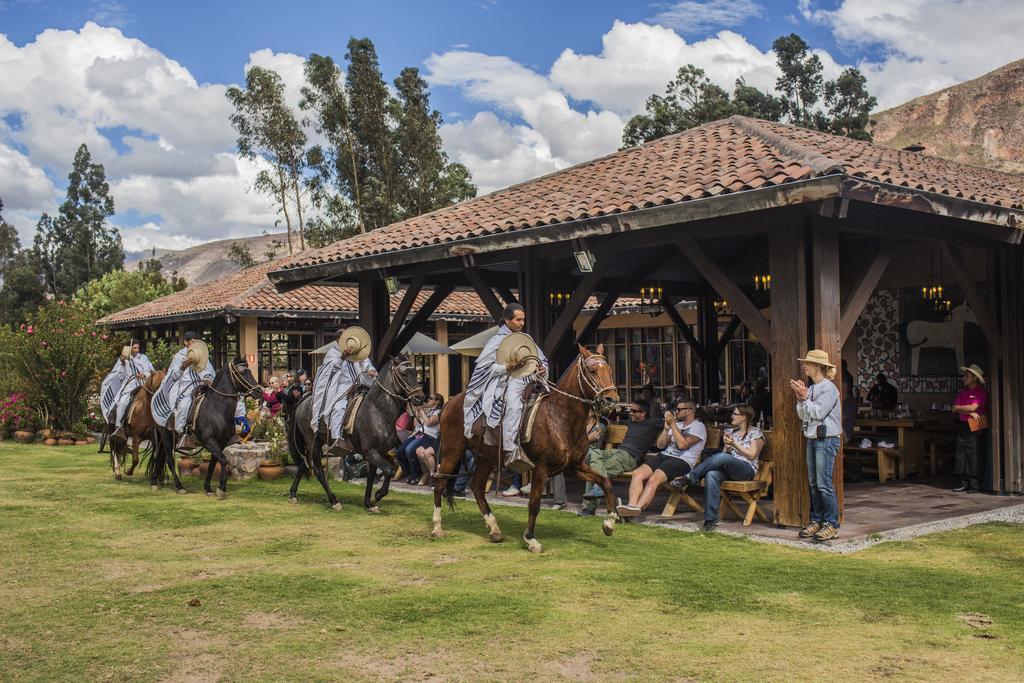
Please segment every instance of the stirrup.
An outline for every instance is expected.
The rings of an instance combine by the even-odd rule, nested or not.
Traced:
[[[354,452],[351,446],[344,436],[334,439],[334,441],[328,449],[326,453],[326,457],[344,457]]]
[[[109,435],[111,440],[127,441],[127,436],[124,430],[123,426],[118,426],[116,430]]]
[[[534,464],[526,455],[521,447],[517,447],[513,450],[505,453],[506,458],[505,463],[505,467],[510,470],[523,474],[528,473],[534,469]]]
[[[187,432],[181,437],[175,450],[181,452],[185,452],[190,453],[195,450],[199,449],[202,445],[196,441],[191,432]]]

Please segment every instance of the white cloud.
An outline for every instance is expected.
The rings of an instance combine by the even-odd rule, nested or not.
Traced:
[[[717,28],[738,26],[750,19],[764,14],[764,6],[753,0],[683,0],[667,5],[662,5],[662,10],[649,21],[672,28],[684,34],[704,33]]]
[[[839,41],[854,49],[880,45],[885,56],[879,60],[861,60],[858,65],[868,80],[868,88],[879,100],[879,108],[887,108],[924,94],[976,77],[1024,56],[1024,45],[1019,37],[1024,34],[1024,6],[1017,0],[904,0],[898,3],[887,0],[844,0],[834,9],[823,9],[810,0],[800,0],[800,10],[805,18],[829,27]]]

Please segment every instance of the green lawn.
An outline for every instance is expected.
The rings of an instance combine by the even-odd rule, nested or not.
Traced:
[[[140,479],[116,483],[94,446],[75,448],[26,447],[4,442],[0,455],[0,680],[317,680],[403,678],[474,679],[699,680],[936,678],[1024,679],[1024,530],[1018,525],[990,524],[902,543],[883,544],[851,557],[759,544],[744,539],[627,525],[606,539],[598,520],[545,511],[537,527],[546,552],[532,556],[517,542],[526,519],[524,508],[495,508],[508,542],[490,545],[474,503],[459,503],[456,513],[445,513],[446,539],[429,540],[431,502],[425,495],[391,494],[377,517],[361,511],[361,488],[335,483],[345,509],[330,512],[315,481],[304,483],[299,507],[286,504],[287,481],[234,483],[225,502],[205,497],[198,479],[185,479],[192,496],[153,491]]]

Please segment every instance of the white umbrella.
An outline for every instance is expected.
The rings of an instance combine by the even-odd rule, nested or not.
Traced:
[[[452,350],[462,355],[477,356],[481,353],[485,345],[499,330],[498,326],[493,326],[481,332],[451,346]]]
[[[424,334],[417,332],[413,336],[402,350],[403,353],[407,353],[425,355],[439,355],[456,353],[455,351],[443,345]],[[332,341],[309,353],[316,355],[323,355],[336,343]]]

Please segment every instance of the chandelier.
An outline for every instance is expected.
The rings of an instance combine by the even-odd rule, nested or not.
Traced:
[[[727,300],[722,299],[720,300],[716,300],[712,303],[715,311],[718,316],[726,316],[732,314],[732,310]]]
[[[939,259],[939,274],[937,278],[934,269],[934,248],[930,253],[930,271],[921,289],[922,299],[939,320],[947,320],[951,317],[952,303],[950,299],[946,297],[942,281],[942,258],[940,252]]]
[[[661,302],[664,294],[664,290],[660,284],[648,284],[640,286],[640,311],[651,316],[656,316],[660,314],[662,310]]]
[[[549,292],[549,305],[552,309],[561,310],[568,302],[571,294],[559,288],[556,288]]]
[[[755,274],[753,277],[755,291],[769,291],[771,287],[771,274]]]

